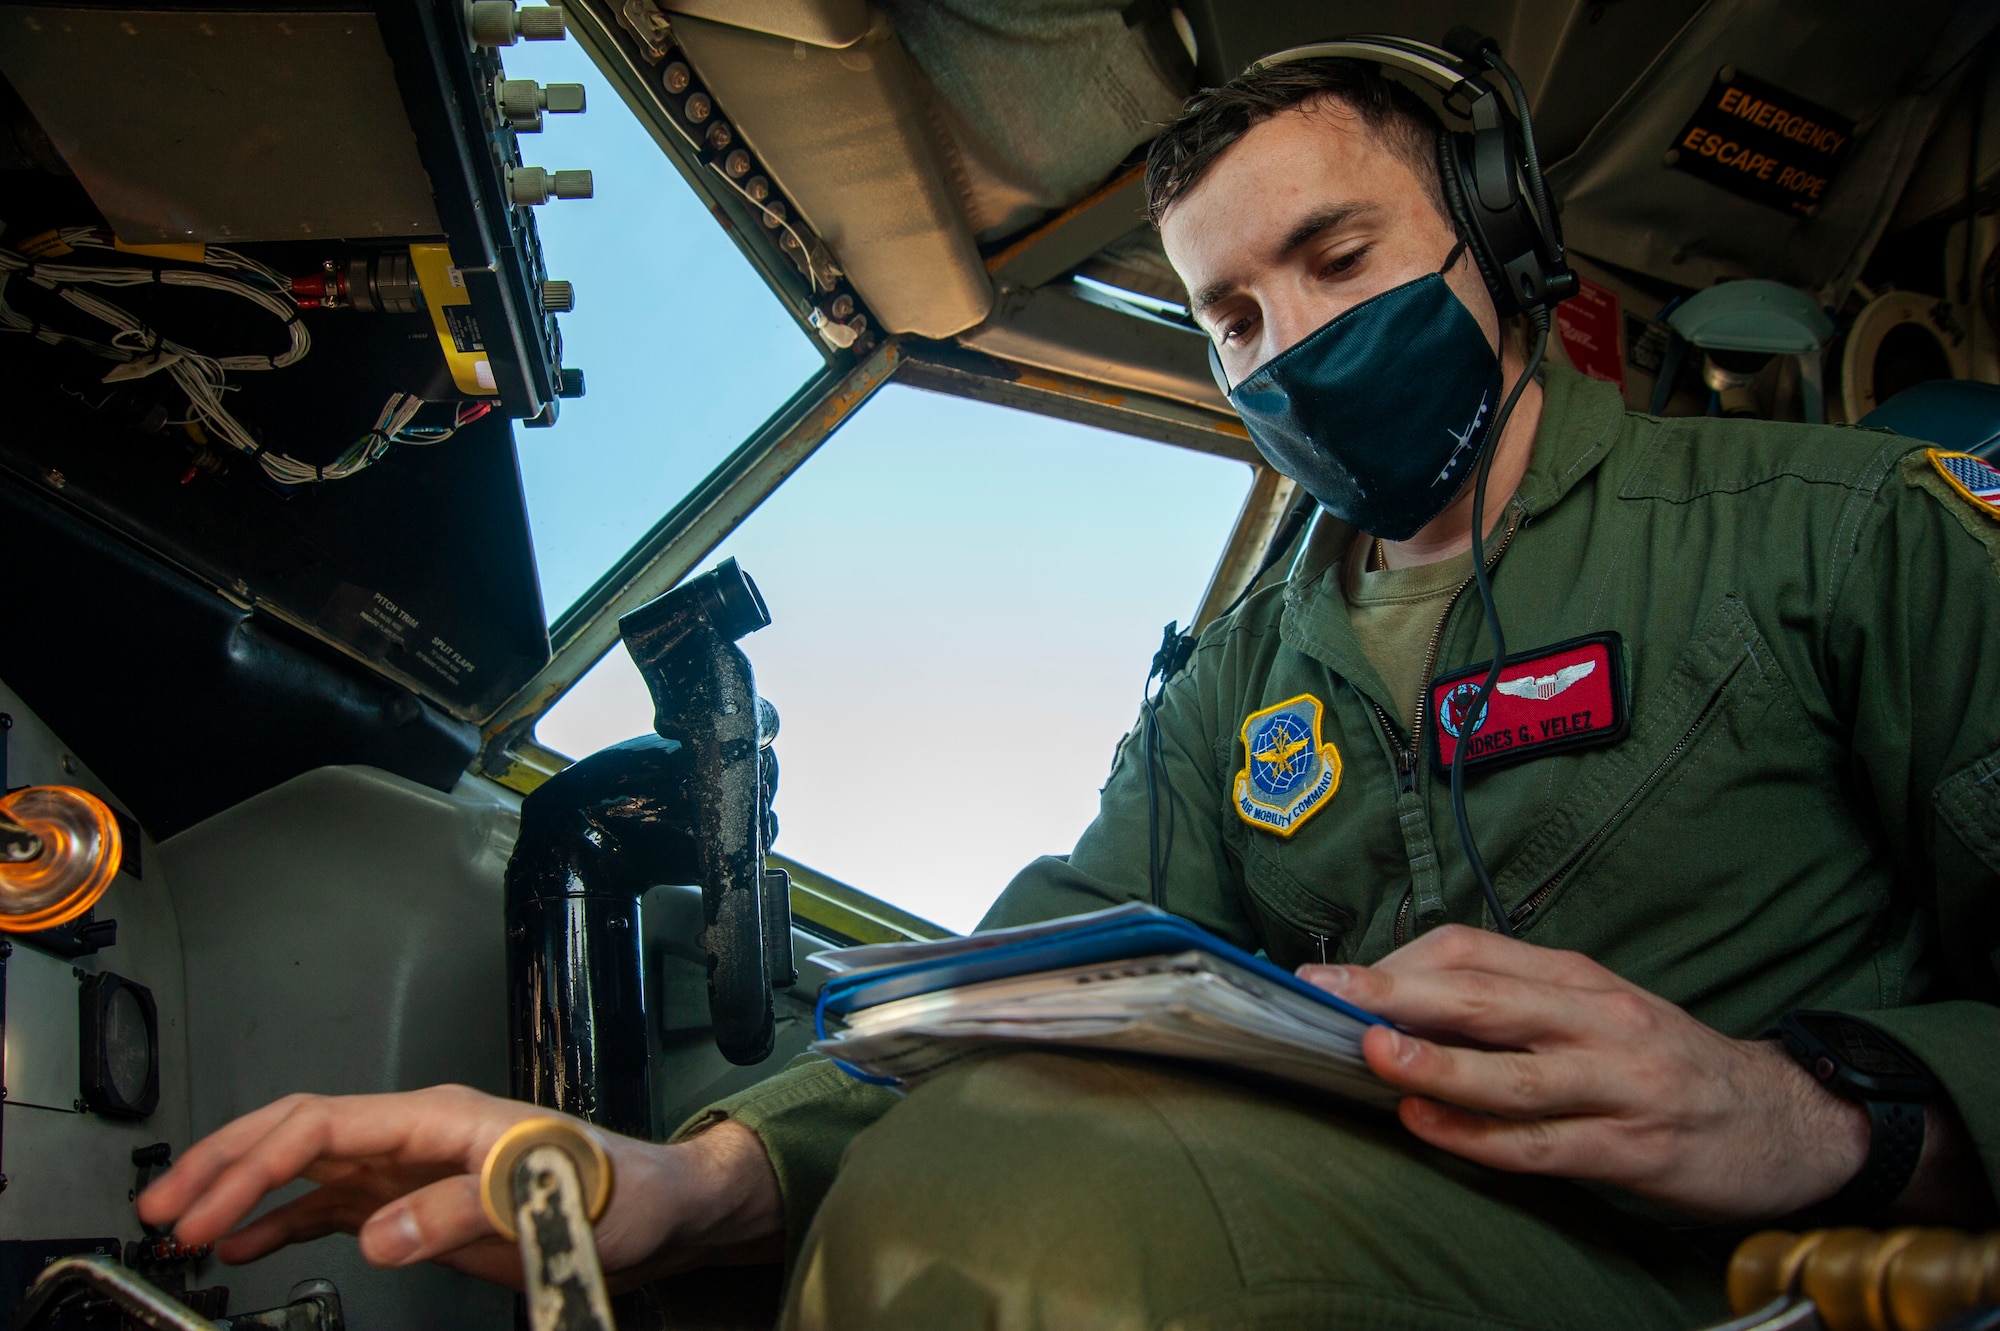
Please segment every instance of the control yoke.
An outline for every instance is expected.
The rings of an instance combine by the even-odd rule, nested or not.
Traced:
[[[776,783],[776,765],[767,745],[776,732],[776,712],[757,697],[750,662],[735,642],[772,622],[754,582],[731,559],[621,618],[620,633],[655,702],[655,729],[661,737],[679,743],[688,755],[690,785],[700,793],[691,810],[704,922],[701,941],[706,957],[710,1010],[718,1048],[733,1064],[755,1064],[770,1054],[774,1037],[772,985],[790,982],[789,897],[781,874],[767,884],[762,854],[775,833],[765,790]]]

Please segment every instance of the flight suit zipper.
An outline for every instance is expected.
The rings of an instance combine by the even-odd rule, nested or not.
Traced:
[[[1451,593],[1429,643],[1421,675],[1423,684],[1416,706],[1409,743],[1403,746],[1396,728],[1384,709],[1372,697],[1369,702],[1385,735],[1395,752],[1400,794],[1408,795],[1414,792],[1421,755],[1421,741],[1430,706],[1430,685],[1451,613],[1464,593],[1475,584],[1476,578],[1469,576]],[[1509,545],[1520,525],[1522,511],[1517,504],[1510,505],[1508,525],[1486,558],[1485,567],[1490,571]],[[1414,886],[1406,890],[1397,914],[1394,936],[1395,946],[1401,946],[1407,939],[1407,928],[1414,890]]]
[[[1707,702],[1672,748],[1610,816],[1538,887],[1518,906],[1509,913],[1509,925],[1517,929],[1541,907],[1570,874],[1609,833],[1622,822],[1623,818],[1653,787],[1692,744],[1720,701],[1722,693],[1719,689]]]

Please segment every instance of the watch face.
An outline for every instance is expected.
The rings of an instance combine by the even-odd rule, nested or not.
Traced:
[[[1852,1073],[1879,1082],[1885,1091],[1901,1091],[1906,1083],[1929,1083],[1926,1071],[1901,1053],[1890,1040],[1863,1023],[1833,1013],[1796,1013],[1794,1018],[1812,1037],[1820,1042]]]

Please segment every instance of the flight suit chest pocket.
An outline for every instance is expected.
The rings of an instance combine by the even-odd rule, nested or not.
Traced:
[[[1733,826],[1754,816],[1734,791],[1800,776],[1807,769],[1810,729],[1770,648],[1741,601],[1728,595],[1709,610],[1662,683],[1634,698],[1632,728],[1626,741],[1596,754],[1575,785],[1497,878],[1495,885],[1517,930],[1548,916],[1573,883],[1594,874],[1611,850],[1641,824],[1650,829],[1643,852],[1652,866],[1638,881],[1657,881],[1662,891],[1693,884],[1701,875],[1680,872],[1716,840],[1757,836],[1755,828]],[[1669,793],[1688,809],[1668,827],[1650,816]],[[1776,719],[1786,733],[1774,736],[1765,728]],[[1801,773],[1782,773],[1787,764],[1800,766]],[[1743,783],[1755,768],[1756,783]]]
[[[1354,929],[1356,912],[1332,897],[1335,880],[1349,877],[1334,865],[1316,863],[1318,857],[1301,857],[1302,846],[1253,833],[1246,838],[1244,861],[1247,902],[1270,960],[1290,970],[1302,964],[1340,961]]]

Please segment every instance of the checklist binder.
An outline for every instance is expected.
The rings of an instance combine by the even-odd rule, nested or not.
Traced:
[[[909,1086],[964,1058],[1000,1049],[1036,1046],[1101,1051],[1190,1061],[1296,1083],[1378,1108],[1391,1108],[1401,1094],[1374,1077],[1360,1055],[1361,1035],[1383,1019],[1332,995],[1176,916],[1136,903],[1066,919],[938,941],[838,949],[813,958],[835,973],[822,987],[815,1017],[818,1049],[864,1080]]]

